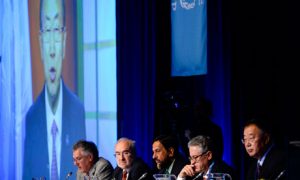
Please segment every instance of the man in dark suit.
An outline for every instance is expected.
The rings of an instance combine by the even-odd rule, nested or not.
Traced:
[[[178,149],[179,149],[178,141],[174,136],[168,135],[161,135],[157,137],[153,141],[152,145],[152,149],[153,153],[152,157],[156,164],[156,168],[158,168],[153,172],[160,174],[173,174],[177,177],[182,168],[187,164],[188,164],[188,160],[182,155],[180,153]]]
[[[271,134],[271,129],[268,123],[267,119],[263,119],[263,117],[256,117],[246,122],[244,126],[243,137],[242,141],[247,152],[249,156],[255,159],[250,165],[248,171],[246,179],[250,180],[257,179],[287,179],[286,164],[286,156],[283,151],[276,146],[272,139]]]
[[[127,138],[120,138],[117,142],[115,146],[115,155],[117,163],[117,166],[114,171],[114,179],[119,180],[152,180],[154,179],[152,175],[150,167],[140,158],[138,158],[136,154],[135,141],[132,140]]]
[[[215,146],[216,146],[210,137],[206,136],[199,135],[191,139],[188,143],[189,152],[190,156],[190,161],[191,163],[185,166],[184,167],[179,174],[177,178],[177,180],[200,180],[206,178],[206,179],[210,177],[215,173],[223,173],[225,179],[230,179],[229,176],[233,179],[237,178],[236,177],[236,173],[235,170],[223,161],[218,158],[215,159],[214,156],[215,150]]]
[[[44,177],[47,179],[64,179],[68,172],[77,170],[73,164],[72,153],[72,145],[76,143],[79,139],[85,139],[85,116],[84,107],[80,100],[65,86],[61,77],[62,67],[62,63],[65,57],[66,34],[65,21],[65,5],[64,1],[58,0],[53,1],[45,0],[40,1],[40,32],[39,37],[40,41],[41,57],[43,65],[45,81],[45,86],[35,102],[28,111],[26,117],[26,131],[24,147],[23,179],[28,179]]]

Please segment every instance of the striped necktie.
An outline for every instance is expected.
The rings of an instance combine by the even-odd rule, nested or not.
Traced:
[[[58,130],[57,126],[55,122],[55,120],[53,120],[51,131],[52,137],[52,141],[53,139],[52,144],[53,142],[52,147],[52,155],[51,172],[51,180],[58,180],[58,169],[57,164],[56,147],[56,137]]]
[[[123,170],[122,175],[122,180],[126,180],[127,178],[127,171],[125,170]]]

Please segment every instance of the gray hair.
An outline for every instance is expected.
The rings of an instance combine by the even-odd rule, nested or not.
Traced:
[[[208,136],[198,135],[200,136],[197,136],[191,139],[188,143],[188,147],[190,148],[192,146],[198,146],[201,150],[202,148],[202,153],[209,151],[215,152],[214,151],[214,146],[211,138]]]
[[[118,144],[120,142],[125,142],[129,144],[129,149],[132,154],[132,155],[136,156],[136,147],[135,143],[137,143],[133,140],[125,137],[123,137],[119,139],[116,144]]]

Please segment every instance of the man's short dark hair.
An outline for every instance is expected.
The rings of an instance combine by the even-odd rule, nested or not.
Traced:
[[[153,142],[158,141],[163,145],[166,150],[169,150],[169,148],[173,148],[174,150],[174,155],[177,156],[179,147],[178,140],[172,135],[160,135],[154,139]]]
[[[245,122],[244,127],[244,128],[250,125],[255,125],[265,133],[268,133],[269,135],[273,134],[273,130],[272,125],[274,122],[272,124],[271,119],[269,116],[265,115],[258,114],[260,115],[253,115],[253,116],[249,118],[249,120]]]
[[[74,144],[73,147],[73,151],[78,150],[76,149],[82,148],[83,151],[87,153],[89,153],[93,155],[93,159],[94,163],[97,162],[99,157],[98,156],[98,151],[97,147],[94,142],[84,140],[80,140]]]
[[[58,0],[61,2],[62,14],[62,18],[63,26],[64,28],[66,24],[65,21],[66,17],[65,19],[65,0]],[[40,0],[40,29],[41,31],[43,27],[42,24],[42,20],[43,8],[43,4],[45,0]]]

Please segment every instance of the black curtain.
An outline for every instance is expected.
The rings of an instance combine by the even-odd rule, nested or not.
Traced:
[[[297,170],[293,167],[299,167],[291,164],[299,161],[299,147],[295,149],[289,142],[294,141],[299,141],[300,137],[299,128],[296,124],[299,118],[299,87],[297,82],[299,82],[298,73],[299,72],[297,62],[299,58],[299,39],[300,41],[299,27],[295,25],[296,19],[299,19],[299,2],[295,1],[289,1],[282,3],[275,1],[264,1],[257,4],[234,0],[236,6],[233,12],[232,18],[234,31],[233,71],[234,83],[234,103],[232,107],[235,117],[239,122],[240,130],[244,121],[249,117],[256,114],[264,114],[272,120],[272,124],[275,140],[288,154],[289,166],[288,179],[297,179]],[[250,159],[241,145],[239,155],[236,159],[240,158],[240,172],[247,171],[247,164]]]

